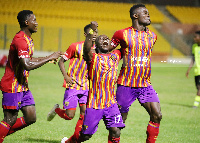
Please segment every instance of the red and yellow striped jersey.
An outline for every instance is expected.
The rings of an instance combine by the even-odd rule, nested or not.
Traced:
[[[115,51],[109,54],[99,54],[93,53],[93,55],[92,59],[88,65],[89,73],[89,80],[90,84],[89,91],[89,96],[88,100],[87,105],[88,108],[101,109],[108,107],[115,103],[116,103],[115,96],[115,85],[117,78],[117,72],[119,61],[121,58],[121,53],[119,50],[115,50]]]
[[[5,92],[12,93],[20,92],[29,90],[28,89],[28,83],[29,71],[26,71],[20,62],[20,59],[23,58],[32,58],[33,53],[34,49],[34,46],[32,38],[28,37],[23,31],[19,31],[15,36],[10,46],[8,58],[4,75],[1,80],[0,87],[1,90]]]
[[[157,39],[157,37],[155,33],[147,29],[146,31],[140,31],[136,30],[132,27],[129,27],[124,29],[116,31],[111,40],[112,41],[111,43],[113,47],[117,47],[120,43],[123,57],[123,63],[118,79],[117,83],[121,85],[132,87],[146,87],[150,85],[151,67],[151,57],[153,46],[155,43]]]
[[[71,86],[69,86],[67,85],[65,80],[64,79],[63,87],[72,89],[83,90],[89,90],[89,86],[88,75],[87,65],[83,58],[83,49],[84,41],[79,42],[75,43],[74,43],[70,45],[68,49],[66,51],[63,57],[65,60],[69,60],[70,59],[69,67],[67,72],[69,76],[70,76],[75,80],[76,80],[75,84],[74,84]],[[94,47],[91,48],[94,49]]]

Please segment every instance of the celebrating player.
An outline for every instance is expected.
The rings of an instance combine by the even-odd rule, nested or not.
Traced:
[[[88,76],[87,65],[83,58],[83,49],[84,41],[83,41],[71,44],[59,61],[59,66],[62,73],[64,77],[64,82],[63,87],[65,87],[66,88],[64,96],[63,104],[63,108],[67,110],[60,109],[58,104],[56,104],[48,114],[47,116],[47,120],[50,121],[54,118],[57,113],[61,118],[63,118],[66,120],[70,120],[74,118],[76,110],[77,104],[79,101],[80,113],[80,117],[75,128],[75,133],[79,133],[82,127],[85,112],[86,108],[86,104],[88,95],[89,85]],[[84,27],[84,34],[85,36],[89,33],[90,25],[91,24],[89,24]],[[69,68],[68,67],[68,72],[66,72],[64,62],[65,62],[70,59]],[[97,28],[94,32],[93,46],[95,40],[98,33]],[[93,47],[91,48],[94,49],[94,45]]]
[[[199,106],[200,98],[200,59],[199,61],[200,57],[199,55],[200,51],[200,31],[196,31],[195,34],[194,38],[194,42],[195,42],[192,47],[192,59],[188,69],[186,73],[186,77],[188,78],[189,73],[195,62],[195,70],[194,68],[195,74],[195,82],[197,90],[197,95],[196,95],[194,103],[193,108],[197,108]]]
[[[1,80],[0,87],[3,95],[2,104],[4,115],[4,119],[0,123],[0,143],[2,143],[5,137],[10,134],[27,126],[36,122],[36,115],[35,104],[33,96],[31,92],[28,87],[28,83],[29,71],[40,67],[46,63],[52,60],[57,60],[61,56],[61,52],[56,52],[46,57],[34,58],[32,57],[34,49],[33,41],[31,37],[32,33],[37,32],[38,23],[36,22],[36,18],[32,11],[28,10],[24,10],[19,12],[17,17],[21,30],[14,37],[10,47],[8,58],[4,75]],[[23,112],[23,117],[17,118],[19,109]]]
[[[130,9],[130,17],[132,20],[132,26],[121,30],[116,31],[111,40],[112,49],[116,48],[120,43],[123,57],[123,63],[117,82],[117,87],[116,100],[120,106],[120,110],[124,123],[127,118],[129,108],[136,98],[138,99],[140,103],[146,110],[150,116],[150,120],[147,129],[147,136],[146,143],[154,143],[158,135],[159,131],[160,122],[162,117],[160,106],[160,102],[157,94],[153,88],[150,81],[151,71],[151,57],[153,46],[156,42],[157,38],[156,34],[148,29],[147,26],[151,24],[150,17],[149,13],[144,4],[133,5]]]
[[[92,45],[92,40],[94,36],[94,32],[97,28],[98,24],[93,21],[90,26],[90,31],[86,38],[84,45],[83,53],[84,59],[87,63],[89,72],[89,79],[90,83],[89,88],[89,93],[86,111],[83,123],[83,127],[80,133],[80,136],[76,134],[73,135],[66,141],[63,140],[63,142],[70,143],[75,142],[79,143],[89,139],[97,130],[99,122],[103,117],[106,127],[109,131],[108,143],[118,143],[120,140],[120,128],[124,127],[123,121],[115,99],[115,85],[117,74],[118,63],[121,58],[121,53],[118,49],[109,54],[110,42],[109,38],[105,35],[101,35],[97,37],[95,42],[96,48],[94,53],[91,49]]]

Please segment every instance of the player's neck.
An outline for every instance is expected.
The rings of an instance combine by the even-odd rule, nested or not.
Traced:
[[[146,26],[142,25],[141,26],[138,22],[134,21],[132,23],[132,27],[137,30],[140,31],[146,31]]]
[[[26,28],[21,28],[21,32],[22,30],[27,36],[31,37],[32,33]]]

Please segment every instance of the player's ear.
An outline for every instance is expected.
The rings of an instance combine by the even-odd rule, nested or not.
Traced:
[[[29,25],[28,20],[25,20],[25,25],[28,26]]]
[[[87,35],[84,31],[84,35],[86,38]]]
[[[133,14],[133,18],[137,19],[138,17],[138,15],[137,14]]]

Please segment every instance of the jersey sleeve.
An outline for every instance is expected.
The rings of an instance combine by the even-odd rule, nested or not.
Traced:
[[[72,58],[73,57],[74,57],[76,49],[76,44],[72,43],[74,44],[71,44],[62,57],[67,61],[68,60]]]
[[[195,47],[198,45],[196,43],[192,45],[192,53],[194,56],[195,52]]]
[[[118,46],[123,39],[123,31],[121,30],[117,30],[119,31],[116,31],[111,39],[111,46],[115,48]]]
[[[121,54],[121,50],[114,50],[112,53],[119,56],[119,60],[120,59],[122,58]]]
[[[30,58],[30,56],[28,52],[28,45],[25,39],[21,38],[16,38],[14,41],[14,47],[15,45],[17,52],[18,50],[18,57],[19,59],[26,58]]]

